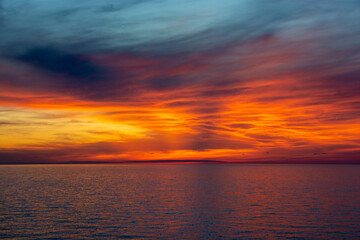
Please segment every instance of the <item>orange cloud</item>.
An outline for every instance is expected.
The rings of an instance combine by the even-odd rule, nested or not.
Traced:
[[[260,161],[353,161],[358,160],[360,131],[359,110],[360,97],[356,94],[358,86],[356,66],[335,66],[324,73],[303,65],[308,59],[307,54],[313,46],[302,45],[286,48],[281,44],[292,44],[278,39],[263,39],[240,46],[231,46],[223,52],[185,56],[161,57],[134,55],[94,55],[89,57],[95,63],[110,71],[108,80],[73,84],[66,76],[61,76],[9,61],[4,63],[0,94],[1,162],[21,162],[26,154],[33,156],[34,162],[89,161],[166,160],[187,160]]]

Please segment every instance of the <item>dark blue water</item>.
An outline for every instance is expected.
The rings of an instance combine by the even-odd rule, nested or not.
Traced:
[[[46,165],[4,166],[0,167],[0,208],[0,238],[40,239],[207,239],[360,239],[360,166],[347,165]]]

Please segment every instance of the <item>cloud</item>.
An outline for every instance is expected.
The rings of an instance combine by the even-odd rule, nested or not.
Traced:
[[[353,146],[342,150],[353,157],[359,130],[359,76],[360,50],[358,46],[360,14],[355,10],[358,2],[351,0],[328,2],[307,0],[299,2],[256,0],[210,0],[108,1],[104,3],[96,0],[80,1],[65,0],[43,1],[3,0],[2,17],[4,21],[1,27],[6,34],[0,43],[0,105],[12,108],[13,112],[5,112],[0,124],[9,140],[5,142],[15,149],[2,151],[6,156],[21,159],[28,154],[39,159],[47,155],[55,162],[62,158],[83,160],[118,159],[188,158],[198,156],[239,159],[246,153],[249,159],[262,159],[266,157],[284,159],[288,156],[311,158],[317,153],[316,157],[336,159],[335,146]],[[41,114],[40,111],[66,112],[62,114]]]
[[[91,53],[102,51],[118,51],[147,52],[156,53],[164,55],[182,53],[190,53],[196,51],[207,51],[219,46],[234,42],[245,41],[263,36],[275,31],[281,27],[282,22],[290,16],[294,9],[291,4],[280,4],[276,2],[270,4],[263,0],[243,0],[239,1],[225,0],[221,4],[215,0],[201,0],[196,2],[187,0],[132,1],[120,2],[111,0],[104,3],[92,0],[74,3],[69,0],[55,0],[50,3],[46,2],[30,2],[23,0],[4,0],[4,15],[5,29],[8,33],[0,45],[0,50],[6,53],[10,47],[14,51],[20,50],[40,42],[44,45],[52,46],[74,52]],[[33,11],[27,11],[30,7]]]
[[[167,77],[158,77],[160,78],[155,78],[148,80],[150,84],[150,87],[155,89],[158,90],[167,90],[176,88],[182,85],[182,81],[177,78],[171,77],[165,78]]]
[[[19,60],[44,70],[63,75],[65,79],[69,78],[76,79],[71,81],[84,82],[91,82],[102,81],[106,80],[104,70],[93,62],[87,59],[83,56],[75,54],[71,54],[65,53],[55,49],[43,47],[37,48],[32,48],[28,50],[24,53],[15,58]]]
[[[7,121],[9,122],[4,121],[0,121],[0,126],[3,125],[15,125],[19,123],[13,122]]]
[[[233,124],[227,125],[232,128],[248,129],[254,127],[254,125],[252,124],[240,123],[237,123]]]

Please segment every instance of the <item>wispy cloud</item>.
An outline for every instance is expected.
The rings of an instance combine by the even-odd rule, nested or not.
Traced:
[[[7,33],[0,42],[0,94],[1,162],[24,161],[25,155],[32,156],[30,161],[95,161],[181,159],[207,159],[241,161],[284,161],[288,158],[298,161],[334,161],[338,160],[354,161],[358,159],[359,144],[360,70],[360,50],[357,40],[360,36],[358,1],[352,0],[314,3],[307,0],[300,3],[280,1],[253,0],[197,1],[164,0],[156,1],[108,1],[104,3],[97,1],[45,1],[3,0],[1,12],[2,24],[0,28]]]

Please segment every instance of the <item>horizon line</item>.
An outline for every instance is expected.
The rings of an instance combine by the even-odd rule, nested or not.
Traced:
[[[282,164],[293,165],[291,164],[320,165],[324,164],[333,165],[360,165],[360,160],[331,161],[321,161],[317,160],[313,161],[298,160],[288,161],[283,161],[279,160],[271,161],[262,160],[258,161],[254,160],[255,161],[239,161],[217,160],[127,160],[123,161],[78,161],[56,162],[8,162],[0,163],[0,165],[35,165],[56,164],[60,165],[65,164],[162,164],[160,163],[166,164],[170,164],[174,163],[183,164],[181,163],[188,164],[265,164]]]

